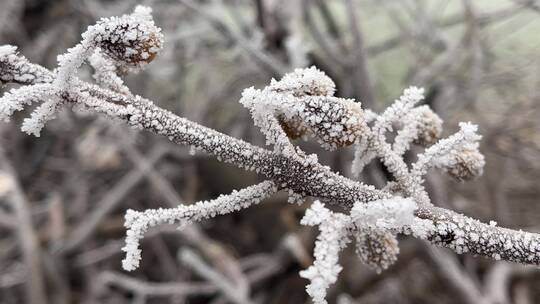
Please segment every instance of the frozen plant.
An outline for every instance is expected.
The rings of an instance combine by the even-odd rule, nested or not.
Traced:
[[[0,50],[4,63],[3,68],[15,69],[12,81],[21,82],[37,82],[26,87],[12,90],[3,96],[0,103],[0,119],[7,120],[16,111],[22,110],[24,104],[42,102],[23,123],[22,131],[39,137],[41,130],[47,121],[52,120],[65,99],[76,99],[88,93],[79,90],[79,81],[76,76],[77,69],[87,60],[95,67],[96,71],[95,77],[98,82],[106,83],[109,88],[124,94],[128,94],[130,90],[124,89],[122,81],[115,73],[116,69],[140,69],[153,60],[161,48],[163,41],[161,31],[154,23],[150,14],[152,10],[146,7],[137,6],[132,14],[119,17],[103,18],[83,33],[81,42],[63,54],[58,56],[58,68],[50,75],[37,66],[27,64],[26,60],[15,56],[16,48],[12,46],[3,46]],[[44,81],[40,81],[39,77],[49,77]]]
[[[185,145],[212,155],[217,159],[260,174],[267,181],[210,201],[168,209],[137,211],[129,210],[126,215],[127,234],[123,266],[127,270],[138,268],[141,257],[139,242],[148,228],[165,223],[176,223],[182,225],[239,210],[260,202],[277,191],[286,191],[294,202],[303,202],[308,197],[317,198],[300,223],[319,227],[320,233],[315,244],[315,262],[300,275],[310,281],[307,291],[316,303],[326,303],[327,288],[336,281],[340,272],[339,253],[353,240],[360,260],[380,272],[396,261],[399,251],[397,234],[407,234],[456,251],[526,264],[540,265],[540,235],[486,224],[453,211],[434,206],[424,187],[424,179],[429,169],[440,169],[462,182],[480,176],[485,162],[479,148],[478,127],[470,123],[460,123],[458,132],[444,139],[439,139],[442,132],[442,120],[427,106],[418,104],[423,98],[423,90],[415,87],[408,88],[393,104],[380,114],[364,109],[356,101],[335,96],[335,86],[331,79],[315,67],[295,70],[261,89],[250,88],[245,90],[240,101],[250,112],[272,149],[258,147],[188,120],[156,106],[152,101],[131,93],[117,73],[139,68],[151,61],[162,46],[161,30],[154,25],[148,8],[138,7],[134,13],[116,18],[103,19],[82,35],[82,42],[59,57],[59,66],[54,72],[29,62],[11,46],[0,46],[0,82],[21,84],[0,98],[0,118],[8,119],[27,104],[43,102],[23,124],[23,130],[36,135],[62,105],[69,105],[122,121],[136,128],[144,129],[167,138],[174,143]],[[385,166],[393,179],[380,189],[346,177],[319,163],[315,154],[307,155],[293,141],[299,137],[316,139],[324,148],[333,149],[351,145],[355,146],[354,172],[359,173],[365,165],[377,157]],[[95,69],[94,84],[76,78],[76,72],[87,59]],[[414,144],[426,146],[415,163],[408,165],[402,156]],[[330,211],[323,203],[340,205],[342,212]],[[390,143],[386,134],[391,131],[397,135]]]

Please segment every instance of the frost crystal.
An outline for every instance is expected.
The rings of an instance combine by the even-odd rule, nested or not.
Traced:
[[[140,68],[153,60],[163,45],[163,36],[160,29],[155,25],[151,15],[151,9],[147,7],[137,6],[132,14],[126,15],[119,17],[104,18],[99,21],[93,26],[89,27],[88,31],[83,34],[83,42],[88,40],[91,45],[97,45],[105,54],[118,63],[129,67]]]
[[[377,117],[375,122],[374,131],[380,135],[387,130],[392,130],[392,123],[396,122],[410,112],[411,109],[420,101],[424,99],[424,89],[412,86],[404,90],[403,95],[398,99],[379,116]]]
[[[361,229],[366,229],[384,231],[391,231],[398,232],[402,231],[405,227],[409,227],[413,223],[414,217],[414,212],[417,208],[416,203],[409,198],[396,197],[389,199],[384,199],[371,202],[368,204],[360,202],[355,204],[351,211],[351,216],[355,221],[356,225]]]
[[[21,130],[31,135],[38,137],[40,136],[40,131],[44,126],[46,122],[53,119],[61,103],[57,100],[50,99],[44,102],[34,110],[30,117],[25,119],[22,125]]]
[[[369,234],[365,231],[355,234],[356,248],[356,252],[361,262],[369,266],[379,273],[386,269],[397,261],[397,257],[399,253],[398,241],[395,234],[389,232],[379,231],[370,231]]]
[[[122,94],[127,95],[131,94],[128,88],[124,84],[123,80],[117,75],[117,68],[114,63],[103,56],[99,51],[95,51],[89,59],[89,64],[93,67],[95,71],[93,76],[97,83],[104,86],[111,90]]]

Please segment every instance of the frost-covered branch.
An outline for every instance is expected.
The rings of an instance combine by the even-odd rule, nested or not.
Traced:
[[[234,138],[175,115],[169,111],[157,107],[151,101],[139,96],[123,95],[95,85],[79,81],[77,92],[70,91],[63,95],[65,103],[82,109],[104,114],[110,117],[123,120],[134,127],[148,130],[167,137],[173,142],[193,147],[210,154],[225,162],[230,163],[247,170],[255,171],[274,181],[281,188],[288,188],[299,194],[316,196],[329,201],[337,201],[352,205],[356,201],[368,201],[386,196],[383,192],[364,184],[350,180],[333,172],[327,167],[320,165],[317,161],[316,155],[302,157],[290,157],[254,146],[242,140]],[[3,96],[0,100],[0,117],[4,113],[7,118],[14,112],[11,107],[4,112],[4,104],[8,102]],[[22,87],[5,94],[18,94],[19,90],[24,90],[28,87]],[[54,75],[50,70],[46,75],[53,79]],[[19,55],[17,61],[27,61]],[[15,110],[23,110],[22,104]],[[0,71],[1,76],[5,71]]]
[[[162,224],[178,224],[182,226],[195,222],[247,208],[254,204],[257,204],[277,191],[277,188],[273,182],[267,181],[257,185],[246,188],[239,191],[235,191],[229,195],[223,195],[214,200],[208,201],[202,201],[192,205],[181,205],[175,208],[167,209],[151,209],[140,212],[129,209],[126,213],[125,220],[125,226],[127,230],[126,245],[122,250],[126,252],[126,256],[122,263],[124,269],[129,271],[138,268],[141,257],[141,251],[139,248],[139,241],[143,238],[144,234],[149,228]]]
[[[161,31],[153,23],[149,8],[138,7],[131,15],[102,19],[83,34],[82,42],[60,57],[58,70],[51,71],[29,62],[11,46],[0,46],[0,82],[22,84],[0,97],[0,118],[6,120],[29,104],[41,103],[23,123],[22,131],[37,135],[48,120],[53,118],[59,107],[67,105],[77,110],[96,112],[168,138],[172,141],[213,155],[220,160],[261,174],[267,181],[212,201],[174,208],[136,212],[130,210],[126,216],[127,238],[125,268],[130,270],[137,267],[140,259],[139,240],[148,228],[168,221],[187,223],[238,210],[256,203],[280,189],[287,190],[294,200],[300,201],[308,195],[320,199],[306,213],[302,223],[319,226],[320,233],[315,246],[315,264],[301,274],[312,281],[307,290],[316,303],[325,303],[326,288],[336,281],[340,270],[338,253],[350,242],[355,241],[360,260],[380,272],[396,261],[399,250],[397,234],[404,233],[462,253],[468,252],[492,258],[540,266],[540,235],[506,229],[482,223],[450,210],[434,207],[423,185],[425,174],[432,168],[440,169],[461,181],[480,176],[485,162],[479,150],[477,127],[469,123],[460,123],[460,131],[445,139],[438,140],[442,130],[442,120],[427,106],[417,105],[423,98],[423,90],[413,87],[405,90],[404,95],[380,115],[365,109],[356,101],[335,96],[335,86],[331,79],[316,68],[298,69],[261,89],[250,88],[244,91],[241,102],[252,114],[255,124],[260,128],[272,150],[261,148],[190,121],[158,107],[148,99],[132,94],[117,73],[139,68],[152,60],[162,45]],[[319,163],[315,154],[308,155],[295,145],[294,139],[312,137],[325,148],[332,150],[354,144],[358,145],[354,167],[357,172],[372,159],[379,158],[393,177],[382,190],[345,177]],[[87,61],[94,67],[96,84],[77,79],[76,70]],[[402,156],[414,143],[427,148],[410,167]],[[321,202],[341,205],[343,213],[332,212]],[[386,135],[391,131],[397,134],[391,143]]]
[[[48,83],[52,82],[54,76],[49,70],[39,65],[30,63],[27,59],[17,54],[17,47],[9,45],[0,46],[0,84],[15,83],[23,85],[29,85],[39,83]]]
[[[433,224],[432,228],[428,230],[423,238],[436,245],[449,248],[460,254],[465,253],[469,253],[490,258],[497,260],[502,260],[511,261],[524,264],[540,265],[540,235],[536,233],[532,233],[504,228],[497,226],[496,222],[492,221],[488,224],[479,221],[447,209],[432,207],[433,208],[419,209],[416,213],[417,217],[423,219],[427,220]]]
[[[314,264],[307,269],[300,272],[300,276],[304,278],[309,279],[311,283],[306,288],[307,292],[313,299],[314,303],[326,303],[326,291],[331,285],[337,281],[339,274],[343,268],[339,265],[339,254],[347,245],[350,241],[351,229],[353,228],[353,224],[350,218],[344,214],[334,213],[326,208],[321,202],[315,201],[311,207],[307,211],[301,222],[304,225],[314,226],[318,224],[320,232],[315,244],[314,255],[315,259]]]

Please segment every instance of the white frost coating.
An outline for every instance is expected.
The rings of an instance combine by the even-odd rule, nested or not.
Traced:
[[[0,99],[0,120],[8,121],[15,111],[20,111],[24,109],[24,105],[29,105],[33,103],[40,102],[44,96],[51,95],[54,93],[51,89],[50,85],[46,84],[37,84],[37,85],[21,87],[22,88],[13,89],[6,93]]]
[[[396,237],[397,233],[409,231],[414,225],[415,219],[414,212],[417,208],[416,203],[409,198],[393,197],[394,198],[374,201],[367,204],[359,202],[354,205],[351,211],[351,217],[356,226],[356,253],[362,262],[380,272],[386,269],[396,261],[399,251],[398,242]]]
[[[4,46],[0,46],[0,57],[3,57],[12,55],[16,54],[17,48],[16,46],[8,45],[2,45]]]
[[[23,84],[27,84],[49,82],[53,81],[50,71],[38,65],[29,63],[26,58],[17,54],[17,47],[9,45],[5,45],[0,47],[0,84],[11,82]]]
[[[351,211],[351,216],[354,220],[358,228],[363,229],[400,232],[405,228],[412,226],[414,219],[414,212],[417,208],[416,204],[411,198],[393,197],[394,198],[380,200],[371,202],[368,204],[359,202],[354,205]]]
[[[365,118],[366,122],[375,121],[371,137],[362,137],[356,148],[352,165],[351,170],[354,176],[358,178],[364,167],[377,156],[387,160],[391,163],[395,163],[395,156],[400,156],[410,148],[410,143],[420,138],[429,137],[430,134],[439,135],[440,131],[437,127],[437,125],[426,130],[428,123],[435,124],[440,123],[435,117],[429,116],[425,118],[425,113],[427,106],[413,107],[424,98],[424,89],[412,86],[404,90],[402,96],[398,99],[380,115],[378,115],[371,111],[365,111]],[[387,148],[385,133],[392,130],[395,123],[402,126],[396,138],[392,149]],[[402,170],[404,166],[395,166],[396,169]],[[394,151],[393,156],[387,153]]]
[[[291,93],[297,97],[309,95],[310,96],[333,96],[335,91],[335,83],[324,73],[313,66],[308,68],[300,68],[296,69],[291,73],[285,74],[282,79],[278,81],[272,78],[269,89],[275,92],[282,93]]]
[[[398,99],[380,115],[377,118],[375,122],[374,130],[378,135],[382,135],[387,130],[392,130],[392,123],[397,122],[401,118],[410,112],[411,109],[419,102],[424,99],[424,89],[412,86],[404,90],[403,95]]]
[[[141,68],[153,59],[161,48],[163,43],[163,36],[160,28],[155,25],[153,20],[150,15],[151,9],[146,7],[136,6],[134,13],[118,17],[104,18],[100,19],[95,25],[91,26],[82,35],[82,41],[74,47],[69,49],[65,54],[58,56],[58,74],[55,80],[54,85],[64,90],[68,89],[75,79],[75,72],[84,62],[88,58],[93,54],[96,49],[99,49],[111,59],[117,63],[128,67],[137,69]]]
[[[135,270],[139,265],[141,258],[141,250],[139,247],[139,241],[144,237],[144,233],[150,228],[162,224],[168,223],[170,224],[177,223],[181,226],[194,222],[237,211],[258,203],[276,192],[277,188],[273,182],[267,181],[238,191],[234,191],[229,195],[223,195],[214,200],[208,201],[203,201],[190,205],[181,205],[175,208],[167,209],[152,209],[139,212],[130,209],[126,213],[125,217],[126,237],[126,245],[121,249],[127,253],[122,263],[123,268],[128,271]]]
[[[278,120],[277,115],[279,104],[293,103],[292,98],[280,100],[278,95],[264,90],[257,90],[253,88],[248,88],[243,91],[241,100],[240,101],[244,106],[250,110],[255,125],[258,126],[266,137],[266,145],[274,145],[274,150],[285,155],[293,155],[295,150],[293,146],[290,142],[286,134],[283,130]]]
[[[399,253],[398,241],[395,233],[377,230],[359,230],[355,235],[356,249],[356,253],[361,262],[372,268],[378,273],[379,273],[386,269],[397,261],[397,257]]]
[[[401,122],[402,127],[394,140],[393,147],[394,152],[399,155],[403,155],[410,148],[410,144],[414,142],[423,145],[430,145],[435,143],[442,133],[442,121],[426,104],[412,109],[408,114],[404,116]]]
[[[315,244],[314,255],[315,259],[313,265],[306,269],[300,272],[300,276],[310,280],[310,284],[306,286],[306,291],[312,297],[314,304],[327,304],[326,298],[327,290],[331,284],[335,283],[342,268],[339,264],[339,254],[347,245],[350,241],[349,237],[351,226],[351,219],[346,215],[332,212],[325,207],[321,202],[315,201],[309,210],[307,210],[300,224],[312,226],[318,225],[320,232]]]
[[[123,80],[117,75],[117,71],[116,67],[113,62],[104,57],[99,51],[95,51],[89,59],[89,63],[95,69],[93,76],[97,83],[111,90],[122,94],[127,95],[131,94],[130,90],[125,86]]]
[[[33,135],[40,138],[40,133],[44,126],[47,121],[54,119],[56,113],[60,105],[60,101],[56,99],[49,99],[36,108],[29,118],[25,118],[21,128],[22,131],[30,135]]]
[[[355,178],[359,178],[365,166],[372,160],[376,157],[375,151],[369,149],[369,141],[367,137],[363,137],[362,136],[355,147],[354,157],[351,166],[351,172]]]

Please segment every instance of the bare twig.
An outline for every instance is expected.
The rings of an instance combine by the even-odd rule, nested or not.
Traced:
[[[43,303],[47,303],[41,260],[40,247],[38,239],[32,223],[32,215],[30,205],[17,179],[15,172],[11,166],[9,161],[5,155],[4,149],[0,146],[0,165],[3,171],[10,176],[10,190],[8,191],[9,199],[12,205],[15,215],[18,229],[17,230],[21,248],[26,267],[25,282],[26,280],[26,295],[28,302],[34,304]]]

